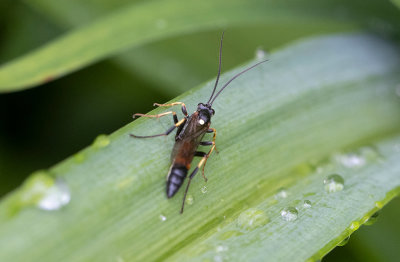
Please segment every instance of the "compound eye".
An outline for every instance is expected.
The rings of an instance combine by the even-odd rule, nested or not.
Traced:
[[[215,113],[215,110],[214,109],[210,109],[212,110],[212,115],[216,114]]]
[[[206,122],[202,119],[199,119],[198,123],[201,125],[204,125],[205,123]]]

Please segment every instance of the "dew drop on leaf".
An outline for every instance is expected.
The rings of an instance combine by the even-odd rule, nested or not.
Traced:
[[[288,193],[286,189],[287,188],[283,188],[283,187],[279,189],[278,190],[276,194],[275,193],[275,198],[278,199],[284,199],[288,197]]]
[[[188,195],[186,198],[185,203],[189,205],[192,205],[194,202],[194,197],[192,195]]]
[[[265,225],[270,221],[269,218],[264,211],[254,208],[250,208],[240,214],[237,220],[237,224],[239,228],[246,230],[252,230],[258,227],[264,226]]]
[[[78,153],[74,155],[73,158],[76,163],[82,163],[85,159],[85,155],[82,153]]]
[[[218,252],[224,252],[228,250],[229,248],[227,246],[219,245],[217,247],[216,245],[215,251]]]
[[[378,220],[379,212],[375,212],[372,216],[371,214],[371,217],[368,218],[364,224],[365,225],[372,225]]]
[[[350,229],[353,231],[357,230],[358,228],[359,230],[360,224],[358,221],[353,221],[350,226]]]
[[[110,144],[110,140],[107,135],[101,134],[103,135],[96,136],[98,137],[94,140],[93,145],[93,147],[98,149],[103,148],[109,145]]]
[[[255,52],[255,58],[258,60],[262,60],[266,58],[267,54],[267,53],[264,49],[260,48],[257,48]]]
[[[283,209],[282,209],[280,213],[281,214],[281,218],[286,221],[294,221],[296,220],[298,216],[298,212],[296,208],[292,207],[287,207]]]
[[[324,187],[326,192],[331,193],[342,191],[344,187],[344,180],[340,175],[336,174],[333,174],[324,179]]]
[[[39,171],[36,172],[24,182],[19,195],[20,206],[29,206],[34,205],[43,210],[52,211],[57,210],[66,205],[70,202],[71,196],[69,189],[67,185],[64,181],[60,179],[56,179],[50,175],[47,171]]]
[[[303,207],[306,208],[311,208],[312,206],[312,204],[310,200],[304,200]]]
[[[366,164],[366,161],[362,156],[355,153],[345,153],[347,154],[342,154],[338,155],[335,157],[338,162],[344,166],[348,168],[355,168],[363,166]]]
[[[345,238],[338,244],[336,245],[338,246],[343,246],[347,244],[349,242],[350,236],[349,236]]]
[[[43,210],[51,211],[56,210],[58,210],[69,203],[71,199],[71,195],[68,187],[64,181],[60,179],[57,179],[53,185],[53,186],[47,189],[42,197],[37,204],[37,207]]]
[[[376,201],[375,204],[376,207],[381,209],[382,207],[383,209],[384,204],[380,201]]]

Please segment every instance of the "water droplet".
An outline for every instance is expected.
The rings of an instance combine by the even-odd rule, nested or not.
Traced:
[[[340,175],[336,174],[331,174],[333,175],[330,175],[324,180],[325,190],[329,193],[337,192],[343,190],[344,186],[344,180]]]
[[[348,236],[342,240],[339,244],[336,245],[338,246],[343,246],[347,244],[349,242],[350,236]]]
[[[159,217],[160,221],[166,221],[167,219],[167,217],[162,214],[161,213]]]
[[[353,221],[350,226],[350,229],[354,231],[358,229],[360,227],[360,223],[357,221]]]
[[[283,188],[283,187],[279,189],[278,190],[276,194],[275,193],[275,198],[278,199],[284,199],[288,197],[288,193],[286,189],[287,188]]]
[[[35,205],[39,208],[45,210],[57,210],[64,206],[68,204],[70,200],[70,193],[68,188],[66,184],[60,179],[54,179],[48,172],[44,171],[37,171],[25,181],[19,193],[19,206],[26,206]]]
[[[371,217],[368,218],[364,224],[365,225],[372,225],[378,220],[379,212],[375,212],[372,216],[371,214]]]
[[[396,88],[395,92],[398,97],[400,97],[400,84],[398,84]]]
[[[228,250],[229,248],[227,246],[219,245],[217,247],[216,245],[215,251],[218,252],[224,252]]]
[[[384,204],[380,201],[376,201],[375,204],[376,207],[380,209],[383,208]]]
[[[194,202],[194,197],[192,195],[188,195],[186,198],[185,203],[189,205],[192,205]]]
[[[54,178],[46,171],[37,171],[30,176],[24,183],[21,190],[20,195],[20,200],[23,205],[37,204],[49,188],[53,186],[55,182]]]
[[[357,168],[365,165],[366,163],[366,161],[362,156],[355,153],[349,153],[345,154],[340,154],[335,156],[336,160],[344,166],[350,168]]]
[[[258,60],[262,60],[266,58],[267,54],[267,52],[261,48],[257,48],[255,52],[255,58]]]
[[[45,193],[37,204],[38,208],[49,211],[56,210],[58,210],[69,203],[71,198],[71,195],[69,189],[66,184],[66,183],[61,180],[62,179],[57,179],[53,185],[45,191]]]
[[[364,146],[359,148],[356,152],[352,152],[348,153],[338,154],[334,156],[335,161],[348,168],[359,168],[365,165],[369,162],[378,160],[380,158],[380,154],[378,152],[375,147],[369,146]]]
[[[203,194],[207,193],[208,190],[206,186],[203,186],[201,189],[201,191]]]
[[[85,159],[85,155],[82,153],[78,153],[74,155],[73,158],[76,163],[82,163]]]
[[[268,217],[265,213],[264,211],[254,208],[250,208],[240,214],[237,220],[237,224],[241,229],[248,230],[252,230],[258,227],[264,226],[265,225],[269,222],[269,218]]]
[[[101,134],[103,135],[96,136],[98,137],[94,140],[93,144],[94,148],[98,148],[97,149],[106,147],[107,146],[110,144],[110,141],[107,135]]]
[[[298,212],[296,208],[292,207],[286,207],[288,208],[284,208],[280,213],[283,220],[288,221],[294,221],[296,220],[298,216]]]
[[[312,205],[311,201],[307,200],[304,200],[303,207],[306,208],[311,208],[312,206]]]

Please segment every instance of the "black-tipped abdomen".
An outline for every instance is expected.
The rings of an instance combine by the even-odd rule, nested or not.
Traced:
[[[166,193],[167,193],[167,197],[170,198],[176,194],[176,193],[182,185],[187,175],[188,170],[185,166],[181,166],[173,165],[170,170],[170,172],[168,175]]]

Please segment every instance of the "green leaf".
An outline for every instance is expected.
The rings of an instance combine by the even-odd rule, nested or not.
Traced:
[[[398,7],[400,7],[400,0],[392,0],[390,1],[394,3],[393,4],[397,6]]]
[[[0,261],[142,261],[167,260],[174,261],[226,259],[235,261],[268,259],[275,260],[301,260],[320,258],[361,225],[371,215],[399,192],[400,122],[399,76],[400,54],[394,46],[372,35],[355,34],[324,37],[296,43],[271,55],[268,62],[248,72],[233,82],[216,101],[212,126],[218,130],[217,147],[220,153],[211,155],[205,171],[209,180],[206,185],[200,175],[195,177],[189,192],[194,202],[187,205],[183,215],[179,214],[183,190],[170,200],[165,198],[165,178],[169,165],[169,156],[173,141],[173,137],[142,140],[129,138],[129,133],[142,134],[153,134],[167,129],[172,119],[139,119],[109,136],[100,136],[93,145],[50,169],[35,174],[19,189],[0,203],[0,245],[4,251],[0,252]],[[54,185],[50,178],[64,179],[71,193],[71,202],[59,211],[45,211],[34,207]],[[206,101],[213,85],[212,81],[177,98],[185,102],[191,112],[199,102]],[[332,193],[326,193],[323,183],[324,177],[337,172],[344,178],[344,190]],[[299,207],[298,218],[290,222],[281,219],[280,211],[288,206]],[[222,75],[221,83],[225,82],[236,73],[256,61]],[[276,199],[275,195],[281,187],[286,187],[287,197]],[[303,200],[310,200],[312,207],[308,209],[302,207]],[[163,111],[157,108],[153,113]]]
[[[155,1],[135,3],[123,7],[105,17],[70,32],[39,49],[5,64],[0,69],[0,92],[7,92],[19,90],[50,81],[59,77],[105,58],[141,45],[184,33],[217,28],[224,28],[228,26],[243,26],[252,24],[271,23],[285,23],[288,17],[295,17],[294,21],[298,24],[333,23],[347,28],[364,22],[372,13],[379,17],[385,17],[389,22],[398,23],[397,12],[388,10],[387,4],[383,5],[379,2],[363,3],[363,8],[359,9],[359,4],[349,6],[352,16],[343,16],[340,11],[344,4],[334,1],[324,4],[303,5],[309,1],[292,1],[278,4],[274,1],[253,0],[245,1],[236,0],[206,1],[189,1],[169,0],[167,1]],[[352,12],[355,10],[364,10],[359,12]],[[332,12],[332,10],[339,10],[339,12]]]
[[[217,32],[199,32],[195,34],[172,37],[130,50],[114,57],[112,61],[126,72],[130,72],[133,75],[139,75],[159,88],[161,92],[174,96],[187,90],[191,87],[199,84],[206,79],[213,77],[215,73],[215,57],[208,55],[212,53],[218,54],[216,48],[221,29],[213,30]],[[269,50],[301,36],[323,32],[335,32],[354,29],[354,24],[331,20],[323,21],[303,21],[299,24],[298,17],[287,11],[282,14],[284,22],[277,23],[273,21],[255,26],[251,26],[232,28],[225,28],[226,36],[224,51],[225,55],[224,62],[224,68],[229,69],[248,60],[253,54],[255,49],[263,46]],[[105,1],[101,0],[87,1],[61,0],[56,2],[49,0],[31,0],[25,2],[53,22],[64,28],[78,27],[112,12],[127,4],[125,0]],[[269,8],[265,8],[265,17],[275,14],[273,2]],[[312,7],[315,4],[309,1],[304,1],[303,6],[308,5]],[[320,11],[310,12],[308,16],[317,16]],[[258,34],[263,31],[269,34]],[[235,56],[230,56],[233,52]],[[302,9],[297,11],[301,13]]]
[[[208,55],[212,53],[217,54],[216,48],[221,29],[213,30],[217,32],[199,32],[195,34],[172,37],[130,50],[114,57],[112,61],[119,67],[135,76],[139,75],[143,78],[155,84],[154,86],[159,88],[161,92],[174,96],[181,93],[215,75],[215,57]],[[301,36],[323,32],[334,32],[354,29],[354,25],[336,21],[313,21],[298,23],[297,18],[290,12],[285,12],[283,22],[278,24],[275,22],[263,23],[257,26],[250,26],[234,28],[225,28],[226,32],[224,68],[229,69],[248,60],[253,54],[255,49],[263,46],[269,50]],[[102,0],[86,1],[61,0],[56,2],[49,0],[24,1],[53,22],[64,28],[78,27],[112,12],[127,4],[125,0],[116,0],[111,2]],[[268,13],[274,14],[274,6],[272,2],[271,8],[265,8],[265,17],[269,17]],[[304,2],[304,5],[314,6],[313,3]],[[317,12],[308,14],[308,16],[315,16]],[[263,31],[269,34],[258,34]],[[232,53],[236,54],[230,57]]]

